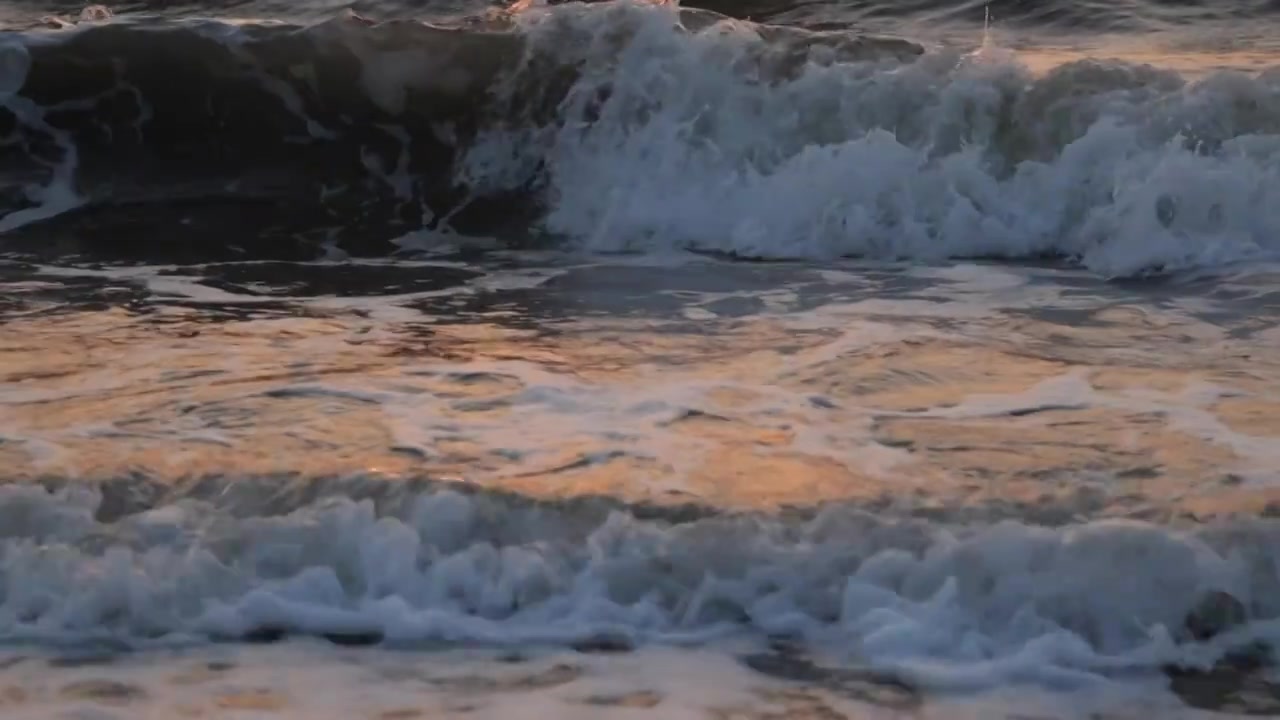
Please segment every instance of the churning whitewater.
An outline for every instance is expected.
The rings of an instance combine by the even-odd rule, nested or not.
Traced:
[[[248,258],[341,252],[375,257],[398,250],[397,240],[417,230],[493,235],[510,244],[557,242],[594,251],[648,253],[679,249],[765,259],[824,259],[845,256],[933,261],[950,258],[1066,259],[1107,277],[1206,268],[1275,256],[1280,249],[1280,72],[1219,72],[1192,79],[1155,66],[1087,58],[1033,73],[1016,53],[988,43],[972,53],[842,30],[808,30],[756,23],[666,4],[620,3],[527,7],[450,29],[406,21],[376,23],[349,14],[312,25],[147,18],[82,22],[71,27],[10,33],[0,41],[0,125],[4,133],[0,229],[8,249],[48,253],[43,237],[72,226],[78,248],[119,243],[116,234],[83,229],[125,223],[176,222],[195,226],[235,202],[260,230]]]
[[[258,640],[294,633],[326,636],[338,643],[447,644],[511,647],[545,644],[614,651],[645,645],[704,646],[744,638],[789,638],[853,664],[883,670],[913,685],[954,690],[1028,681],[1066,688],[1172,664],[1205,668],[1256,640],[1276,640],[1280,621],[1279,527],[1275,521],[1238,522],[1181,531],[1136,522],[1099,522],[1064,528],[1033,527],[1014,522],[968,526],[903,519],[890,521],[839,503],[808,517],[786,518],[651,508],[639,515],[616,503],[586,500],[552,502],[356,479],[294,487],[249,481],[199,482],[156,506],[139,501],[158,489],[121,481],[105,488],[72,483],[52,492],[36,486],[0,486],[3,571],[0,575],[0,632],[6,640],[70,644],[94,641],[139,648],[188,643],[202,638]]]

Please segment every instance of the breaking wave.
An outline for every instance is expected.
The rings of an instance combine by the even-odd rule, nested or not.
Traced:
[[[172,488],[124,482],[107,487],[75,482],[52,491],[35,485],[0,486],[0,640],[40,643],[112,642],[132,646],[210,638],[260,640],[292,633],[323,635],[340,642],[434,643],[493,646],[546,644],[618,651],[644,644],[704,645],[729,640],[782,638],[925,685],[959,688],[1016,680],[1071,685],[1173,664],[1204,668],[1243,644],[1274,638],[1280,625],[1279,525],[1273,520],[1236,521],[1182,531],[1136,522],[1103,521],[1053,528],[1004,523],[957,524],[878,516],[840,505],[795,517],[627,507],[602,500],[541,500],[387,482],[361,485],[245,478]]]
[[[1010,52],[989,47],[967,54],[891,39],[763,25],[668,5],[620,3],[531,7],[464,27],[444,28],[403,21],[375,24],[350,15],[311,26],[138,19],[10,35],[0,49],[0,129],[5,135],[1,230],[9,247],[38,246],[57,223],[77,223],[76,238],[103,236],[108,243],[128,234],[105,218],[126,209],[136,221],[186,223],[209,207],[257,217],[259,244],[293,242],[373,255],[394,250],[394,238],[419,228],[498,235],[515,243],[536,237],[602,251],[650,252],[681,249],[777,259],[861,256],[929,261],[950,258],[1065,258],[1109,277],[1212,266],[1275,255],[1280,249],[1280,72],[1220,73],[1194,81],[1155,67],[1087,59],[1034,75]]]

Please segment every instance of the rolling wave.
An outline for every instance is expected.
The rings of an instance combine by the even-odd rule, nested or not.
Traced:
[[[60,230],[79,244],[175,234],[155,229],[159,218],[186,229],[209,224],[224,238],[229,211],[257,218],[255,254],[272,244],[377,255],[392,251],[397,237],[420,227],[576,244],[597,251],[651,252],[676,248],[762,258],[819,258],[850,255],[930,261],[954,257],[1064,258],[1114,277],[1272,257],[1280,248],[1280,73],[1219,73],[1194,81],[1157,67],[1088,59],[1032,74],[1014,53],[989,46],[972,53],[927,48],[905,40],[753,23],[671,6],[627,2],[526,8],[472,26],[447,28],[406,21],[377,23],[349,14],[313,25],[158,19],[86,23],[68,29],[9,35],[0,47],[0,122],[5,131],[0,227],[7,248],[39,247]]]
[[[641,644],[704,645],[738,636],[787,638],[927,686],[960,688],[1017,680],[1072,685],[1170,664],[1204,668],[1251,642],[1274,640],[1277,620],[1276,523],[1262,519],[1179,531],[1138,522],[1100,521],[1055,529],[1011,523],[960,525],[880,517],[839,505],[796,517],[723,514],[689,508],[630,508],[588,499],[557,501],[458,491],[399,482],[290,486],[282,481],[247,478],[164,489],[133,482],[99,486],[77,482],[52,492],[33,485],[0,485],[0,637],[9,642],[59,643],[112,642],[134,647],[211,638],[261,640],[296,633],[330,637],[341,643],[440,643],[488,646],[545,644],[623,651]]]

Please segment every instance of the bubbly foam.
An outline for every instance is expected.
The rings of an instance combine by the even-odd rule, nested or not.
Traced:
[[[648,251],[676,246],[765,258],[820,258],[845,255],[931,260],[950,257],[1065,255],[1106,276],[1213,265],[1273,254],[1280,248],[1280,75],[1220,74],[1195,83],[1153,68],[1098,61],[1073,62],[1037,78],[1019,65],[1015,54],[983,50],[971,57],[936,51],[917,59],[845,55],[826,47],[798,57],[779,51],[762,27],[727,19],[687,31],[672,6],[559,7],[518,17],[530,41],[526,69],[554,62],[583,68],[552,123],[489,134],[469,154],[469,179],[507,186],[530,181],[527,169],[539,168],[550,199],[544,227],[598,250]]]
[[[187,638],[254,635],[268,628],[301,633],[369,637],[395,643],[437,642],[489,646],[544,644],[701,645],[745,637],[790,636],[851,663],[886,669],[921,685],[956,688],[1025,681],[1070,687],[1170,662],[1205,665],[1246,640],[1276,636],[1280,579],[1274,565],[1280,528],[1275,521],[1252,521],[1181,531],[1133,522],[1098,522],[1052,530],[1012,523],[965,527],[881,518],[834,506],[803,522],[761,516],[646,519],[591,502],[537,503],[449,491],[397,492],[376,501],[327,496],[272,515],[242,504],[255,484],[230,481],[224,492],[205,483],[192,494],[113,519],[96,488],[75,483],[53,493],[31,485],[1,487],[0,635],[10,641],[69,642],[110,639],[141,646]],[[1190,636],[1186,618],[1211,590],[1238,597],[1252,622],[1202,642]]]

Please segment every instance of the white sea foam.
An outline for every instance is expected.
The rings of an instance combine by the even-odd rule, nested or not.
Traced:
[[[311,633],[378,633],[393,641],[428,641],[505,646],[535,643],[572,643],[599,636],[625,637],[641,644],[698,644],[770,633],[796,636],[849,661],[894,670],[915,682],[939,687],[978,687],[1015,680],[1074,687],[1122,669],[1150,669],[1169,661],[1205,664],[1242,639],[1274,637],[1280,625],[1279,523],[1262,520],[1182,531],[1138,523],[1100,522],[1054,530],[1009,523],[977,527],[954,527],[885,519],[835,507],[802,524],[747,517],[711,517],[675,525],[574,503],[530,505],[446,491],[396,495],[379,503],[332,497],[273,517],[232,510],[220,494],[186,498],[108,523],[95,519],[101,495],[87,486],[71,486],[52,495],[37,487],[7,486],[0,491],[0,636],[7,640],[52,641],[238,635],[266,626]],[[1211,590],[1227,591],[1242,601],[1255,623],[1198,645],[1184,631],[1185,615]]]
[[[810,51],[807,60],[786,59],[761,26],[726,19],[691,32],[680,27],[678,8],[616,2],[605,6],[564,6],[527,12],[518,19],[530,39],[526,63],[531,74],[550,57],[581,72],[551,124],[492,132],[471,151],[463,175],[483,186],[517,186],[543,166],[550,204],[544,227],[596,249],[650,251],[677,246],[774,258],[822,258],[845,254],[929,260],[947,257],[1066,255],[1102,274],[1124,276],[1148,270],[1202,267],[1277,254],[1280,235],[1280,73],[1216,75],[1194,83],[1155,68],[1097,61],[1077,62],[1036,78],[1017,63],[1016,53],[983,53],[970,57],[936,51],[906,62],[858,53],[849,61],[832,61],[830,52]],[[511,88],[534,81],[517,72]]]

